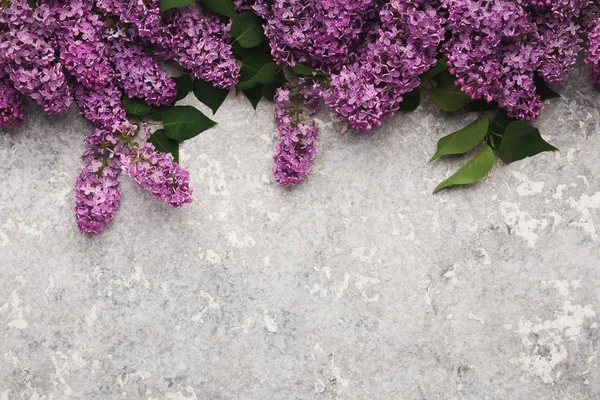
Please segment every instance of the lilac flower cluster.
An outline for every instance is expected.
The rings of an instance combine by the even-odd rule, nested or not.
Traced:
[[[590,0],[554,0],[550,1],[522,0],[509,1],[503,0],[478,1],[474,0],[446,0],[449,15],[447,26],[451,34],[443,48],[451,73],[455,75],[457,84],[474,99],[484,99],[489,102],[495,101],[514,118],[524,120],[536,119],[543,106],[535,85],[536,74],[549,83],[562,80],[575,66],[577,55],[581,49],[581,25]]]
[[[288,84],[286,87],[278,89],[275,96],[275,120],[282,140],[277,144],[273,171],[276,181],[283,185],[294,185],[309,173],[312,161],[316,154],[316,142],[319,131],[311,116],[315,113],[319,103],[322,89],[319,83],[301,80],[297,85]]]
[[[176,83],[160,68],[157,59],[177,61],[189,71],[221,88],[228,88],[236,84],[239,74],[229,41],[229,25],[204,11],[196,4],[166,12],[161,17],[159,0],[126,1],[122,0],[38,0],[36,9],[32,9],[25,0],[0,0],[0,125],[16,129],[23,119],[22,95],[33,99],[48,113],[61,113],[70,107],[74,95],[82,114],[98,127],[85,138],[86,149],[82,158],[82,169],[75,188],[77,226],[86,233],[99,233],[114,218],[120,200],[119,177],[121,171],[132,177],[141,188],[149,191],[158,199],[176,207],[192,202],[192,191],[189,185],[189,173],[174,162],[173,156],[157,152],[152,144],[144,143],[149,136],[148,126],[130,123],[121,102],[123,93],[131,98],[139,98],[154,106],[169,106],[175,103],[177,95]]]
[[[383,120],[397,112],[403,99],[403,95],[418,87],[420,83],[419,76],[436,64],[437,49],[444,36],[443,21],[438,12],[439,5],[435,1],[416,0],[412,1],[392,1],[384,5],[379,11],[379,21],[372,25],[367,33],[367,40],[353,64],[343,67],[339,74],[332,74],[330,89],[324,92],[324,101],[342,117],[347,119],[355,129],[368,130],[381,125]]]

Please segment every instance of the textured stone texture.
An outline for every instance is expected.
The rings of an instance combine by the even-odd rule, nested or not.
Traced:
[[[0,399],[446,399],[600,399],[600,175],[599,95],[590,87],[583,71],[577,71],[563,90],[563,98],[549,102],[537,126],[562,152],[543,155],[508,166],[498,164],[490,176],[473,187],[430,194],[437,183],[465,162],[461,157],[427,164],[439,138],[474,118],[467,113],[447,117],[427,104],[415,113],[395,117],[374,133],[347,132],[324,111],[319,117],[322,133],[314,172],[304,184],[291,190],[276,186],[269,171],[276,136],[269,104],[262,103],[257,112],[233,93],[216,117],[220,125],[183,146],[182,164],[191,170],[196,202],[180,211],[161,205],[123,178],[123,201],[116,219],[104,234],[90,238],[79,233],[74,223],[72,190],[88,125],[74,110],[64,117],[46,117],[31,108],[26,124],[16,133],[0,132]]]

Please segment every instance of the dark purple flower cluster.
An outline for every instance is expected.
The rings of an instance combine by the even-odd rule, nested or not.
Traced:
[[[121,103],[123,93],[130,98],[138,98],[153,106],[168,106],[175,103],[177,95],[176,83],[161,69],[156,59],[175,60],[198,77],[209,81],[220,88],[229,88],[237,83],[239,71],[230,46],[229,25],[203,11],[199,5],[194,4],[160,14],[160,2],[156,0],[125,1],[121,0],[38,0],[36,9],[32,9],[25,0],[0,0],[0,125],[16,129],[23,120],[22,95],[33,99],[48,113],[62,113],[71,105],[74,94],[82,114],[98,127],[85,139],[86,149],[82,158],[82,170],[75,187],[77,225],[83,232],[98,233],[114,218],[120,197],[118,177],[121,171],[131,176],[141,188],[149,191],[160,200],[177,207],[192,201],[188,172],[175,163],[172,156],[157,152],[153,145],[144,142],[150,134],[146,125],[131,124]]]
[[[455,75],[457,84],[474,99],[484,99],[489,102],[496,101],[512,117],[523,120],[536,119],[543,106],[535,85],[536,74],[548,82],[561,81],[575,66],[577,55],[581,49],[581,20],[590,0],[561,0],[543,1],[521,0],[510,1],[502,0],[479,1],[475,0],[446,0],[449,15],[447,26],[451,34],[449,39],[443,47],[451,73]]]
[[[319,103],[322,89],[319,83],[301,80],[297,85],[288,84],[286,87],[278,89],[275,96],[275,120],[282,140],[277,144],[273,171],[276,181],[283,185],[294,185],[309,173],[312,161],[316,154],[316,142],[319,131],[311,116],[315,113]]]

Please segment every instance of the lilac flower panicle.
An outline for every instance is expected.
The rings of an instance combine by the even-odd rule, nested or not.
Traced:
[[[16,129],[20,126],[23,120],[23,106],[21,96],[14,88],[10,80],[0,77],[0,126]]]
[[[99,159],[91,158],[84,164],[80,175],[77,179],[75,190],[76,205],[75,209],[76,221],[79,228],[82,232],[93,234],[100,233],[114,217],[120,202],[119,180],[117,178],[120,171],[118,161],[114,160],[108,164]]]
[[[277,144],[273,171],[276,181],[283,185],[295,185],[310,172],[311,165],[316,153],[316,142],[319,131],[315,123],[310,118],[318,106],[321,90],[320,85],[312,85],[290,86],[278,89],[275,96],[275,119],[278,130],[281,136],[281,141]]]
[[[131,177],[141,188],[150,192],[159,200],[176,207],[180,207],[187,203],[192,203],[192,190],[189,186],[189,172],[175,163],[171,154],[158,153],[152,144],[147,143],[141,146],[134,146],[128,151],[121,154],[120,159],[122,171]]]

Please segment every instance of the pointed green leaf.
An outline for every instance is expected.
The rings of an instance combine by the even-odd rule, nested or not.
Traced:
[[[262,84],[269,84],[275,81],[275,77],[277,72],[280,67],[274,62],[271,62],[264,65],[251,79],[252,80]]]
[[[248,98],[252,105],[255,110],[263,95],[263,85],[257,85],[257,86],[251,89],[242,90],[242,91],[247,98]]]
[[[557,93],[550,89],[547,84],[542,77],[536,74],[534,81],[536,88],[536,90],[542,101],[549,99],[562,97]]]
[[[496,114],[494,118],[491,122],[488,130],[490,134],[488,136],[488,143],[492,148],[497,149],[499,148],[502,138],[507,126],[512,122],[516,120],[508,116],[507,112],[503,109],[499,109]]]
[[[469,95],[461,91],[459,87],[455,85],[454,80],[455,79],[448,71],[440,73],[436,78],[437,85],[430,90],[429,95],[432,102],[434,104],[444,111],[451,112],[456,111],[468,104],[472,101]]]
[[[175,82],[177,90],[177,100],[181,100],[187,96],[192,89],[192,81],[189,75],[186,74],[179,77],[173,78]]]
[[[143,117],[148,115],[152,111],[152,107],[146,103],[143,99],[135,98],[130,98],[123,94],[122,101],[122,105],[125,110],[128,114],[135,115],[139,117]]]
[[[165,110],[166,110],[171,107],[153,107],[149,114],[146,116],[149,118],[156,121],[162,121],[163,114]]]
[[[171,9],[186,6],[195,2],[195,0],[160,0],[160,12],[163,13]]]
[[[549,151],[558,151],[558,149],[545,141],[541,136],[538,129],[528,123],[521,121],[514,121],[507,126],[498,149],[498,153],[500,157],[504,162],[509,163],[533,156],[542,152]]]
[[[264,85],[262,91],[262,96],[267,99],[271,101],[273,101],[276,93],[277,88],[281,86],[280,85],[276,83],[271,83],[273,84]]]
[[[214,115],[223,103],[227,97],[229,93],[229,89],[222,89],[216,88],[209,83],[202,80],[196,79],[193,84],[193,91],[196,98],[206,105],[212,110]]]
[[[420,88],[419,86],[412,91],[407,93],[403,95],[403,100],[400,104],[399,111],[406,112],[411,112],[415,110],[419,107],[421,101]]]
[[[486,176],[491,170],[493,168],[495,159],[493,151],[489,146],[485,146],[474,158],[450,177],[439,184],[435,189],[433,193],[435,193],[445,188],[456,185],[464,185],[476,182]]]
[[[489,121],[487,115],[482,114],[479,118],[465,127],[457,131],[442,138],[438,142],[437,151],[430,161],[434,161],[443,156],[457,154],[462,154],[476,147],[485,137],[488,131]]]
[[[157,151],[165,153],[169,153],[173,155],[175,162],[179,162],[179,142],[176,141],[167,137],[164,128],[156,131],[152,134],[148,140],[149,143],[153,144]]]
[[[306,65],[298,63],[294,67],[292,71],[298,75],[307,76],[313,76],[313,74],[317,74],[319,72],[314,69]]]
[[[262,26],[261,18],[252,13],[244,12],[237,15],[232,19],[232,23],[230,31],[231,35],[234,37],[235,41],[245,48],[252,48],[261,44],[265,38]]]
[[[163,114],[163,124],[165,131],[167,137],[181,142],[192,138],[216,125],[216,123],[204,115],[202,112],[191,106],[175,106],[166,110]]]
[[[419,77],[422,79],[429,79],[434,77],[442,73],[443,72],[448,70],[447,62],[444,58],[440,58],[439,60],[438,58],[436,65],[424,73]]]
[[[201,2],[203,6],[204,6],[215,13],[231,18],[234,18],[236,14],[234,5],[232,0],[202,0]]]

